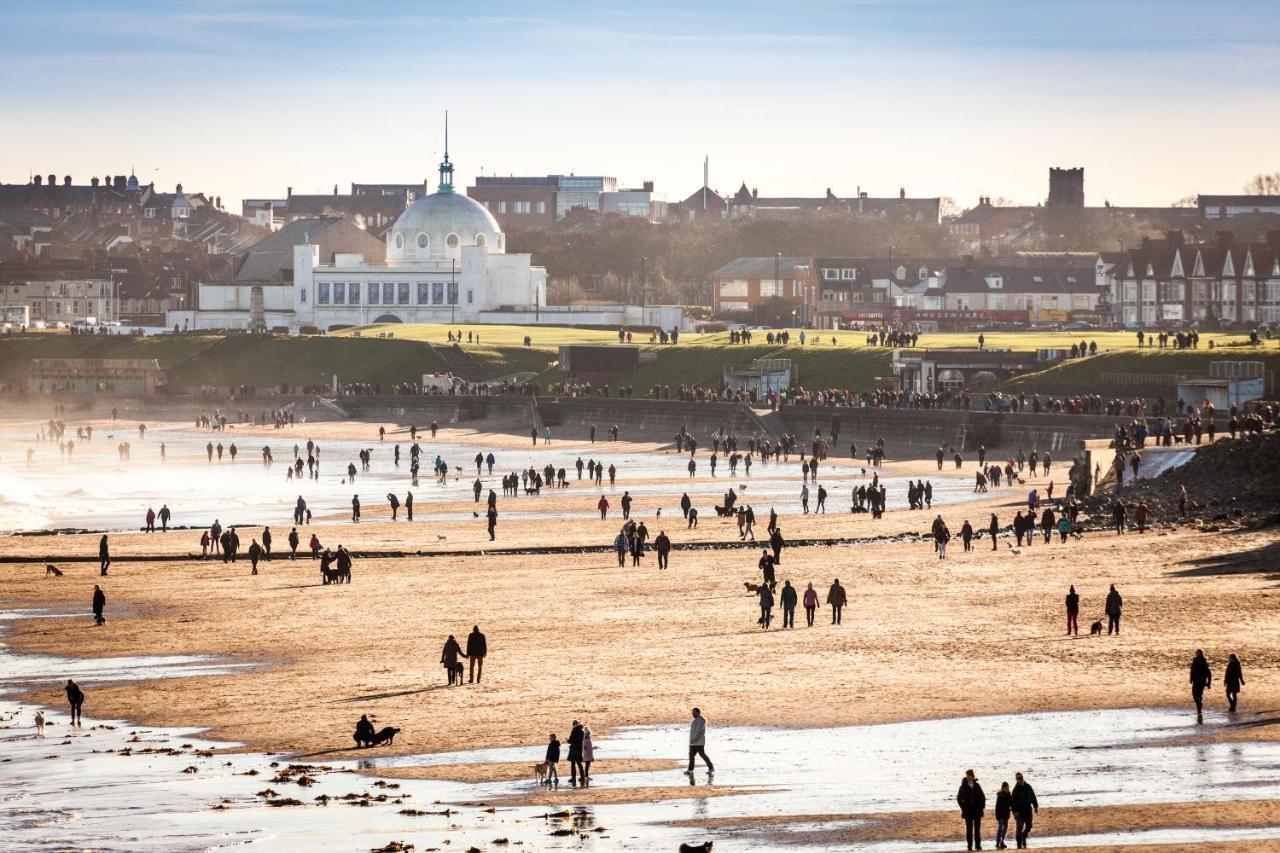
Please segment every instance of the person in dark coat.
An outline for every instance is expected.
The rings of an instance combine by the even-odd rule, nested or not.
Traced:
[[[981,822],[986,803],[985,795],[977,779],[974,771],[970,768],[963,778],[957,796],[957,802],[965,822],[968,851],[981,850]]]
[[[794,621],[795,611],[798,601],[798,595],[796,590],[791,584],[789,580],[786,580],[780,595],[784,619],[784,628],[794,628]]]
[[[473,626],[472,632],[468,635],[466,651],[466,656],[469,660],[470,673],[469,678],[470,682],[479,682],[481,678],[484,660],[487,655],[487,639],[477,626]]]
[[[262,535],[262,558],[271,562],[271,546],[273,537],[269,527],[264,527]]]
[[[838,578],[836,578],[830,588],[827,597],[827,603],[831,605],[832,609],[832,624],[841,624],[841,619],[842,609],[847,602],[847,594],[845,588],[841,586]]]
[[[990,535],[993,551],[998,550],[998,544],[997,540],[999,529],[999,524],[996,514],[992,513],[988,529]]]
[[[1119,636],[1123,601],[1114,584],[1111,584],[1105,603],[1105,612],[1108,618],[1108,635],[1112,635],[1112,630],[1114,627],[1115,634]]]
[[[1021,849],[1027,847],[1027,840],[1033,825],[1033,815],[1038,812],[1038,802],[1033,788],[1024,779],[1021,772],[1015,774],[1016,781],[1012,793],[1012,807],[1015,819],[1015,837],[1017,848]]]
[[[558,773],[556,767],[557,763],[560,759],[561,749],[561,745],[554,732],[550,736],[545,756],[547,768],[546,781],[547,785],[558,784]]]
[[[465,657],[460,646],[453,635],[449,635],[442,651],[441,664],[447,671],[448,679],[447,683],[450,685],[455,685],[455,677],[454,673],[457,665],[459,656]],[[459,679],[456,683],[461,683]]]
[[[105,624],[104,610],[106,601],[105,592],[96,584],[92,598],[92,608],[96,625],[101,625]]]
[[[256,539],[253,539],[247,553],[251,562],[252,569],[251,574],[258,575],[258,563],[262,556],[263,550]]]
[[[287,539],[290,549],[290,559],[292,560],[296,559],[296,552],[300,543],[300,538],[296,527],[294,527],[289,534]]]
[[[100,576],[107,576],[111,561],[109,552],[108,535],[103,535],[100,540],[99,552],[100,562]]]
[[[780,554],[785,544],[780,527],[775,527],[769,539],[770,545],[773,551],[774,561],[775,565],[780,565]]]
[[[1073,585],[1069,587],[1069,591],[1065,598],[1065,603],[1067,619],[1067,634],[1070,636],[1077,636],[1079,632],[1078,627],[1079,597]]]
[[[1229,711],[1235,712],[1240,688],[1245,684],[1239,659],[1235,654],[1231,654],[1224,675],[1223,679],[1229,704]]]
[[[653,543],[654,549],[658,557],[658,569],[666,569],[668,566],[669,554],[672,548],[671,541],[664,531],[660,531]]]
[[[568,758],[571,768],[571,785],[576,785],[580,770],[585,785],[585,771],[582,771],[582,748],[584,737],[583,727],[578,720],[573,720],[571,733],[568,738]]]
[[[1203,695],[1205,690],[1211,686],[1212,680],[1212,673],[1202,650],[1197,649],[1190,667],[1190,681],[1193,699],[1196,707],[1198,720],[1203,723]]]
[[[1000,790],[997,795],[994,811],[997,822],[997,827],[995,839],[996,843],[996,849],[1007,849],[1006,838],[1010,818],[1012,814],[1012,795],[1007,782],[1002,782]]]
[[[687,520],[689,513],[689,511],[692,505],[691,500],[686,492],[682,494],[682,497],[680,501],[680,505],[683,515]]]
[[[362,715],[356,726],[353,737],[358,747],[364,747],[372,744],[375,734],[374,726],[366,715]]]
[[[70,707],[71,715],[71,725],[76,726],[81,725],[81,714],[85,696],[81,689],[73,680],[68,679],[65,690]]]

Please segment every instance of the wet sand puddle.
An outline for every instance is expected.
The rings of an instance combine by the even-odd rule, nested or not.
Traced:
[[[294,438],[209,433],[186,430],[153,430],[143,442],[131,431],[97,432],[89,449],[79,446],[70,459],[58,459],[55,444],[35,444],[7,429],[0,439],[0,531],[83,528],[94,530],[139,529],[146,509],[167,502],[173,511],[172,526],[207,527],[216,516],[225,525],[287,524],[299,494],[307,501],[316,521],[349,518],[351,495],[358,493],[367,508],[385,508],[385,494],[412,491],[423,521],[470,519],[469,512],[429,513],[426,505],[471,499],[475,455],[482,445],[420,442],[423,451],[419,487],[411,487],[407,442],[401,442],[401,465],[393,465],[393,442],[322,441],[320,479],[285,480],[285,467],[293,458]],[[754,464],[749,478],[741,465],[734,476],[722,456],[716,478],[710,476],[707,452],[699,449],[697,478],[687,477],[687,456],[670,452],[643,452],[630,445],[598,444],[588,449],[547,447],[494,449],[496,473],[481,475],[484,491],[497,490],[504,519],[542,518],[537,496],[501,497],[501,476],[549,463],[566,469],[571,486],[562,492],[583,495],[582,519],[594,517],[595,496],[604,492],[615,506],[625,489],[637,498],[637,512],[647,518],[655,509],[644,498],[686,490],[707,518],[729,488],[749,484],[740,502],[752,504],[762,521],[771,505],[790,511],[798,510],[801,481],[800,460]],[[826,465],[821,482],[829,490],[828,507],[834,513],[849,511],[850,488],[870,481],[874,470]],[[960,477],[945,469],[933,479],[935,505],[972,500],[972,470]],[[576,479],[575,461],[579,455],[618,467],[618,485],[598,487]],[[906,508],[906,477],[884,476],[890,509]],[[209,442],[238,443],[238,461],[206,461],[205,445]],[[357,473],[354,485],[345,483],[347,463],[358,462],[360,449],[373,449],[371,471]],[[120,440],[132,441],[132,461],[88,455],[112,448]],[[430,473],[437,453],[451,465],[448,485],[442,487]],[[25,465],[26,448],[37,447],[39,464]],[[275,465],[262,465],[262,446],[271,446]],[[1010,499],[1024,498],[1022,489],[1007,489]],[[166,462],[159,461],[159,442],[166,443]],[[811,506],[817,503],[817,485],[810,484]],[[666,514],[680,512],[673,498]],[[304,459],[306,438],[296,442]]]
[[[689,787],[689,798],[618,805],[578,806],[580,792],[561,784],[553,806],[518,805],[519,798],[544,791],[530,781],[471,783],[376,778],[377,771],[418,765],[540,761],[542,745],[386,758],[371,750],[355,760],[217,752],[233,745],[202,738],[195,729],[144,728],[117,721],[88,720],[82,729],[69,729],[62,708],[54,709],[46,740],[33,738],[32,707],[4,698],[0,705],[0,850],[88,848],[107,851],[205,850],[244,846],[273,850],[370,850],[400,840],[420,850],[570,849],[673,850],[684,840],[716,839],[720,850],[784,850],[788,830],[839,829],[852,821],[817,821],[804,815],[948,810],[962,770],[974,766],[991,793],[1017,769],[1026,773],[1046,807],[1280,798],[1280,743],[1186,744],[1196,728],[1185,711],[1144,709],[995,716],[823,729],[711,727],[708,747],[718,771],[713,781],[701,768],[691,779],[673,770],[607,774],[609,758],[678,759],[688,731],[684,725],[634,727],[599,736],[593,790]],[[227,665],[197,657],[129,658],[76,662],[49,656],[15,656],[0,648],[0,690],[76,677],[91,692],[96,683],[227,671]],[[1280,838],[1280,828],[1175,829],[1038,838],[1059,846]],[[871,849],[954,849],[956,845],[884,842]],[[795,818],[781,826],[751,826],[748,818]],[[4,614],[7,619],[54,616],[30,611]]]

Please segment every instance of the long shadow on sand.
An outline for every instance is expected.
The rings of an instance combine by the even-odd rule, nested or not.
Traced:
[[[1269,580],[1280,581],[1280,542],[1272,542],[1255,548],[1211,555],[1184,561],[1180,564],[1192,567],[1175,571],[1170,573],[1172,577],[1200,577],[1245,574],[1264,574]]]
[[[441,689],[448,689],[450,685],[436,685],[426,687],[357,696],[344,699],[334,700],[333,704],[338,704],[394,698],[425,693]]]

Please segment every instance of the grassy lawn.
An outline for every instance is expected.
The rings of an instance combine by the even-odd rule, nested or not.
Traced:
[[[1273,344],[1271,348],[1231,347],[1217,347],[1213,350],[1120,350],[1082,359],[1069,360],[1039,372],[1027,374],[1005,383],[1006,388],[1052,391],[1058,387],[1077,389],[1100,384],[1105,373],[1207,375],[1211,362],[1223,360],[1262,361],[1269,375],[1267,388],[1270,393],[1276,392],[1276,377],[1280,375],[1280,351]]]

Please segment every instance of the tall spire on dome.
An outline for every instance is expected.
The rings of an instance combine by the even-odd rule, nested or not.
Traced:
[[[440,178],[438,188],[439,193],[453,193],[453,172],[454,168],[449,159],[448,148],[448,112],[446,109],[445,114],[444,145],[444,156],[439,168],[439,174]]]

